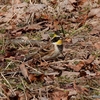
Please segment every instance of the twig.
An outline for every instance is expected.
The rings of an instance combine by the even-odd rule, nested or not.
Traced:
[[[23,88],[24,86],[23,92],[24,90],[25,100],[28,100],[27,96],[25,92],[25,85],[23,80],[20,76],[20,78],[22,82]]]
[[[32,69],[37,72],[37,73],[42,74],[41,72],[34,68],[25,63],[26,66]]]
[[[11,60],[7,65],[5,69],[7,69],[13,62]]]
[[[1,74],[1,75],[6,82],[9,86],[11,90],[12,93],[14,93],[13,89],[11,85],[7,79],[6,79],[2,73]]]

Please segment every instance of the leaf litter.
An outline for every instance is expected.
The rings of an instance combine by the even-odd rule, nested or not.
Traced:
[[[30,0],[28,2],[20,1],[21,0],[13,2],[10,1],[0,5],[0,100],[99,100],[100,98],[100,67],[100,24],[99,26],[100,20],[100,13],[99,0],[94,0],[90,1],[86,0],[78,0],[80,1],[72,0],[63,0],[59,1],[57,0],[47,1],[43,0],[34,2]],[[33,53],[37,53],[37,48],[41,48],[43,42],[48,42],[52,37],[50,33],[60,31],[61,35],[63,38],[64,46],[63,53],[66,57],[62,57],[62,55],[55,59],[46,61],[42,60],[40,56],[29,59],[25,62],[23,62],[25,57]]]

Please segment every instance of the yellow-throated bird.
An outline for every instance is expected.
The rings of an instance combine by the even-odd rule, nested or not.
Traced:
[[[56,34],[54,34],[53,39],[52,37],[51,42],[45,43],[41,46],[40,47],[40,48],[36,50],[36,52],[32,54],[32,53],[25,57],[24,61],[25,61],[29,60],[33,58],[37,58],[37,56],[44,60],[49,60],[54,59],[60,55],[61,53],[63,56],[62,50],[63,52],[63,41],[61,37],[62,36],[60,36]]]

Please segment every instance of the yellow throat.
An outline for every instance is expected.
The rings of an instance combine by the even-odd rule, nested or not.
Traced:
[[[62,39],[60,39],[55,43],[58,45],[62,45],[63,43]]]

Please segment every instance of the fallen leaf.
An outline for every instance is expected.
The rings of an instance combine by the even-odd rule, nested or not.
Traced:
[[[76,0],[68,0],[72,3],[76,3],[78,1]]]
[[[68,91],[58,90],[54,90],[54,91],[51,96],[52,100],[68,100],[68,96],[69,92]]]
[[[10,99],[8,100],[18,100],[19,96],[19,91],[15,91],[10,89],[5,85],[4,84],[0,84],[0,89],[2,89],[3,90],[5,95]]]
[[[17,49],[12,47],[10,47],[12,48],[8,47],[5,52],[5,57],[15,56],[16,55]]]
[[[36,76],[37,77],[37,81],[44,81],[45,74],[44,76],[44,74],[41,74]]]
[[[72,39],[67,37],[63,40],[66,42],[71,43]]]
[[[94,44],[94,47],[98,50],[100,50],[100,42],[98,42]]]
[[[0,55],[0,62],[4,62],[4,60],[5,60],[3,55]]]
[[[75,72],[63,71],[61,76],[64,76],[62,77],[66,76],[72,78],[70,77],[76,76],[76,78],[79,74],[79,72]]]
[[[78,5],[82,5],[88,0],[78,0]]]
[[[100,30],[94,29],[89,33],[93,36],[98,36],[96,37],[100,36],[99,31]]]
[[[47,69],[49,65],[48,62],[44,61],[44,62],[41,61],[39,66],[43,67]]]
[[[23,76],[24,76],[25,79],[28,79],[29,76],[28,71],[26,68],[24,63],[22,63],[19,67],[21,71]]]
[[[74,8],[72,5],[73,1],[71,0],[63,0],[63,1],[59,3],[57,7],[58,13],[60,13],[64,11],[65,10],[66,12],[66,10],[70,12],[75,9]]]
[[[84,61],[80,61],[77,65],[73,67],[74,71],[80,71],[85,65]]]
[[[100,76],[100,71],[97,71],[96,74],[98,76]]]
[[[85,24],[86,20],[87,21],[88,16],[89,15],[85,14],[80,16],[79,17],[77,20],[79,23],[78,27],[80,27]]]
[[[99,8],[95,8],[91,9],[92,10],[88,13],[88,17],[98,16],[98,15],[100,12],[100,6]]]
[[[0,42],[6,35],[5,34],[1,34],[0,32]]]
[[[95,16],[100,17],[100,12]]]
[[[10,0],[10,2],[12,5],[21,3],[21,1],[19,0],[13,0],[15,1]]]
[[[51,0],[50,2],[51,4],[56,5],[57,4],[57,0]]]
[[[88,76],[96,76],[96,73],[91,72],[88,70],[86,71],[85,71]]]
[[[34,82],[37,81],[36,75],[32,74],[29,74],[28,78],[30,82]]]
[[[82,94],[86,94],[87,96],[88,92],[88,89],[82,86],[76,85],[75,81],[73,84],[74,88],[77,92],[77,93]]]
[[[84,71],[81,71],[80,70],[79,77],[84,77],[88,74]]]
[[[60,21],[55,20],[53,23],[53,27],[55,31],[59,30],[59,24],[58,26],[59,22]]]
[[[91,64],[95,59],[95,55],[90,55],[88,59],[86,61],[85,59],[85,64]]]
[[[40,22],[40,23],[29,25],[26,26],[22,28],[19,28],[11,32],[11,34],[16,34],[18,32],[23,32],[21,33],[34,30],[39,30],[43,28],[41,25],[43,22]]]
[[[40,11],[46,8],[46,5],[44,4],[32,4],[28,7],[27,12],[31,12],[29,13],[34,12],[35,13]]]
[[[49,34],[41,34],[41,40],[45,40],[43,41],[48,40],[49,40],[50,37]]]
[[[40,81],[44,81],[44,79],[45,75],[43,74],[37,75],[33,74],[29,74],[28,78],[30,82]]]

